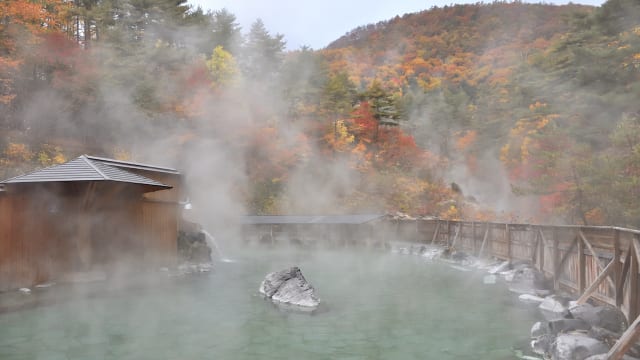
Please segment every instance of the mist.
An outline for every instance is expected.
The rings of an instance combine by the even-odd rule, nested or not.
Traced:
[[[10,32],[0,23],[0,35],[11,35],[16,45],[1,41],[0,66],[1,96],[0,171],[7,176],[63,162],[84,153],[179,169],[182,192],[167,212],[210,234],[229,262],[213,257],[213,264],[160,264],[162,257],[135,245],[133,220],[154,222],[148,213],[123,212],[114,188],[84,201],[98,209],[90,216],[69,204],[71,219],[62,219],[55,186],[47,188],[31,203],[60,227],[70,249],[86,259],[87,244],[74,238],[84,225],[93,230],[95,255],[113,259],[105,268],[88,269],[79,263],[80,276],[40,287],[9,295],[18,303],[51,306],[0,317],[0,352],[67,358],[293,358],[361,357],[458,359],[462,357],[511,358],[515,342],[530,338],[531,311],[513,306],[513,297],[504,287],[488,291],[479,273],[458,271],[424,257],[391,253],[396,242],[407,242],[423,253],[439,234],[419,228],[425,218],[442,218],[450,239],[455,228],[448,220],[600,224],[618,216],[626,222],[634,221],[636,188],[619,179],[636,170],[627,142],[640,139],[636,104],[638,67],[634,63],[640,33],[626,28],[606,35],[619,46],[615,51],[592,38],[591,23],[613,24],[594,8],[502,3],[448,6],[406,16],[380,7],[359,8],[364,23],[392,19],[358,27],[339,38],[326,30],[348,32],[330,21],[353,21],[353,12],[332,9],[342,16],[322,16],[317,7],[306,7],[322,25],[274,8],[246,23],[247,12],[188,9],[158,0],[149,8],[118,7],[105,3],[59,20],[55,34],[17,22]],[[267,273],[299,265],[327,307],[315,315],[283,312],[258,295],[257,288]],[[365,225],[293,226],[290,234],[272,223],[247,237],[245,215],[391,214],[396,217]],[[56,252],[47,253],[53,238],[42,230],[35,250],[50,266],[56,266]],[[323,50],[298,49],[307,36],[313,47],[332,44]],[[612,203],[626,198],[625,209],[614,214]],[[594,71],[616,58],[612,73]],[[284,24],[305,27],[290,38]],[[593,46],[593,52],[571,46],[584,43]],[[127,194],[141,197],[141,187]],[[157,230],[174,223],[155,223]],[[592,68],[581,59],[595,60]]]

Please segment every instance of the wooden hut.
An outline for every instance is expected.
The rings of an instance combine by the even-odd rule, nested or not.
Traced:
[[[180,214],[181,176],[177,170],[168,168],[83,155],[68,162],[3,181],[0,193],[0,291],[67,279],[78,274],[99,273],[108,276],[114,271],[124,269],[136,269],[172,265],[176,262],[178,222]]]

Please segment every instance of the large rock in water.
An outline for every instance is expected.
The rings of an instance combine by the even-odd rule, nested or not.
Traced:
[[[207,245],[205,233],[200,230],[194,231],[186,231],[180,230],[178,234],[177,244],[178,248],[178,254],[182,261],[195,264],[207,263],[211,263],[212,259],[211,255],[212,249]]]
[[[576,319],[580,319],[592,326],[602,328],[617,334],[621,334],[625,331],[627,327],[625,315],[617,308],[609,305],[599,306],[594,306],[587,304],[581,304],[569,309],[572,317]]]
[[[589,357],[586,359],[584,360],[607,360],[607,354],[599,354],[601,355],[596,355]],[[637,358],[626,355],[624,355],[622,359],[623,360],[638,360]]]
[[[551,351],[553,360],[583,360],[591,356],[606,353],[607,353],[610,347],[596,339],[591,338],[581,333],[572,333],[570,334],[560,334],[556,339],[552,345]]]
[[[569,307],[569,300],[560,296],[556,295],[550,295],[545,298],[543,302],[538,306],[542,314],[548,321],[553,320],[565,318],[570,318]]]
[[[315,294],[315,289],[307,281],[298,267],[291,267],[291,268],[271,273],[267,275],[265,279],[261,284],[259,290],[261,294],[277,303],[292,305],[312,309],[319,307],[320,301]]]

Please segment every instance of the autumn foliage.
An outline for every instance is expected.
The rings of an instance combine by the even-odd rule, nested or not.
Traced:
[[[500,2],[434,8],[354,29],[322,50],[302,49],[286,52],[284,35],[270,33],[258,19],[243,35],[234,15],[225,10],[207,12],[189,7],[184,0],[122,1],[119,7],[108,1],[9,0],[0,2],[0,169],[5,176],[38,166],[46,166],[85,152],[114,156],[162,144],[163,156],[182,159],[187,149],[203,147],[232,158],[244,176],[231,190],[251,213],[272,214],[294,210],[314,212],[314,203],[301,209],[295,187],[331,197],[332,205],[320,208],[326,212],[403,212],[457,219],[557,222],[635,225],[640,217],[640,206],[629,200],[640,194],[638,103],[640,92],[640,7],[633,0],[609,0],[600,8],[569,4],[564,6]],[[526,208],[516,204],[516,198],[527,199]]]

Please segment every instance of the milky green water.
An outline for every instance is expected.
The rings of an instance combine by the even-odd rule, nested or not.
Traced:
[[[489,360],[514,359],[513,348],[525,343],[536,312],[518,303],[517,297],[500,284],[483,285],[483,273],[458,271],[446,265],[427,262],[418,257],[361,252],[282,253],[274,251],[261,251],[234,256],[236,263],[219,263],[213,273],[166,281],[150,286],[139,286],[86,297],[78,295],[62,303],[0,315],[0,359],[287,359],[485,359]],[[283,312],[260,297],[257,290],[264,274],[297,264],[305,276],[316,288],[326,310],[314,315]]]

